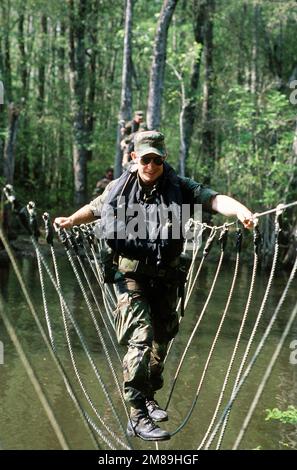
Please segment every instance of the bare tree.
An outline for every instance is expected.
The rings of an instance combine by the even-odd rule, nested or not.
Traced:
[[[8,136],[5,144],[4,153],[4,176],[6,183],[13,184],[14,177],[15,161],[15,145],[18,127],[19,115],[19,110],[14,103],[9,103],[9,119]]]
[[[45,73],[46,66],[45,49],[46,51],[47,37],[48,32],[47,23],[47,17],[43,14],[41,17],[41,31],[42,35],[41,42],[41,47],[42,53],[39,58],[38,75],[38,113],[39,117],[42,117],[44,105],[45,93],[45,87],[46,71]]]
[[[53,161],[53,177],[51,181],[51,186],[53,190],[55,189],[59,195],[62,185],[62,181],[63,165],[61,165],[61,161],[65,162],[65,135],[64,126],[65,116],[62,114],[59,128],[57,140],[57,147]],[[59,44],[57,50],[57,56],[58,70],[57,77],[60,84],[61,82],[65,95],[66,93],[65,66],[67,62],[65,58],[66,56],[66,43],[65,39],[66,33],[66,25],[64,20],[62,21],[58,21],[56,27],[56,33],[59,40]]]
[[[200,69],[202,53],[202,49],[199,49],[193,62],[190,81],[190,84],[187,90],[183,86],[182,95],[182,103],[180,117],[180,140],[179,163],[179,174],[184,177],[186,173],[186,168],[193,131],[195,121],[197,112],[197,92],[200,79]],[[205,34],[205,24],[207,20],[207,13],[206,8],[207,4],[207,0],[195,0],[194,3],[193,13],[194,19],[194,33],[196,44],[203,46]]]
[[[204,67],[205,73],[203,87],[202,125],[202,158],[208,170],[208,174],[205,181],[208,185],[210,183],[211,175],[214,168],[215,150],[215,134],[213,122],[213,94],[214,90],[213,85],[214,78],[213,67],[213,16],[215,5],[215,0],[207,0],[205,29],[204,48]]]
[[[46,15],[42,14],[41,19],[41,42],[40,40],[41,52],[38,61],[38,96],[37,103],[38,127],[37,131],[38,135],[38,139],[36,143],[36,152],[38,157],[35,161],[33,172],[34,172],[34,177],[43,187],[46,181],[46,175],[48,174],[47,167],[48,159],[46,155],[44,142],[45,142],[44,112],[46,83],[46,52],[48,37],[48,21]]]
[[[125,13],[125,24],[124,45],[123,60],[122,79],[121,100],[119,116],[119,121],[117,131],[117,140],[114,173],[116,177],[120,176],[122,169],[122,153],[120,145],[121,139],[121,131],[125,122],[131,118],[132,112],[132,36],[132,32],[133,10],[134,0],[126,0]]]
[[[147,123],[148,129],[158,129],[161,122],[161,106],[164,82],[164,76],[166,61],[166,56],[168,29],[178,0],[164,0],[157,27],[154,45],[154,48],[152,64],[150,76],[148,101],[147,110]]]
[[[20,55],[20,73],[22,85],[22,96],[25,100],[27,98],[28,88],[28,74],[29,76],[28,67],[28,52],[26,47],[25,34],[24,29],[25,17],[24,13],[19,15],[18,22],[18,44]]]
[[[3,2],[1,5],[1,14],[3,19],[3,23],[4,27],[2,31],[3,43],[2,48],[3,56],[1,59],[1,69],[3,70],[3,74],[5,85],[5,91],[6,101],[9,102],[12,100],[11,93],[12,84],[11,61],[10,31],[10,19],[11,13],[10,11],[11,7],[10,3]]]
[[[92,160],[93,152],[90,146],[92,142],[94,127],[96,118],[95,117],[95,100],[96,96],[97,60],[98,28],[98,18],[100,6],[98,0],[90,0],[89,17],[90,15],[89,23],[90,25],[88,33],[89,37],[88,41],[89,45],[89,49],[87,50],[88,60],[88,67],[89,71],[88,76],[89,80],[88,87],[86,120],[86,126],[87,140],[89,148],[87,150],[87,160]]]
[[[87,10],[87,0],[77,0],[77,10],[75,0],[68,0],[69,7],[70,27],[69,33],[70,49],[70,83],[72,98],[73,128],[73,159],[74,181],[74,200],[75,204],[80,205],[85,202],[87,193],[87,161],[85,141],[86,140],[85,131],[85,104],[86,94],[85,77],[86,73],[85,66],[85,22]]]

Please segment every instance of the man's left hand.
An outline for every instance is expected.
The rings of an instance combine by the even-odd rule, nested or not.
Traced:
[[[246,229],[252,229],[254,226],[253,213],[248,210],[241,210],[237,212],[237,217],[242,223]]]

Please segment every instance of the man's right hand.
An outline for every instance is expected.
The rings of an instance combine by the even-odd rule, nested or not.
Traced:
[[[74,227],[73,226],[73,221],[72,217],[57,217],[56,219],[55,217],[54,223],[58,225],[61,228],[65,228],[65,229]]]

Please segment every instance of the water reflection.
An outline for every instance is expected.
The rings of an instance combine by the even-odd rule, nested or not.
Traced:
[[[5,337],[5,364],[0,367],[1,378],[0,391],[1,446],[10,449],[53,449],[59,446],[22,366],[0,323],[0,338]],[[41,339],[24,300],[14,274],[8,264],[1,263],[0,273],[1,291],[5,299],[5,306],[46,392],[49,397],[72,448],[91,448],[91,444]],[[244,266],[240,270],[236,291],[203,388],[193,415],[185,429],[160,447],[167,449],[195,449],[203,437],[213,412],[233,349],[237,333],[246,302],[250,283],[251,268]],[[187,356],[170,405],[170,421],[164,426],[169,430],[175,430],[187,414],[199,382],[206,358],[223,310],[232,280],[232,269],[226,265],[220,275],[214,295]],[[288,405],[296,403],[296,367],[289,365],[289,350],[288,345],[283,351],[257,409],[241,448],[255,448],[259,446],[266,449],[285,448],[283,442],[296,449],[296,433],[292,426],[265,421],[265,409],[276,407],[286,409]],[[94,359],[115,402],[120,408],[120,402],[88,312],[67,260],[61,257],[59,264],[61,269],[63,289],[68,304],[86,338]],[[243,388],[230,416],[230,423],[223,448],[231,448],[268,362],[283,329],[295,297],[296,282],[290,293],[270,339],[252,373],[249,382]],[[216,265],[208,264],[203,269],[198,285],[167,365],[165,376],[166,384],[159,398],[162,404],[166,402],[171,381],[191,330],[201,312],[215,272]],[[103,395],[87,362],[78,339],[72,327],[71,338],[78,366],[90,394],[105,418],[112,423],[112,417]],[[58,351],[78,391],[70,362],[63,330],[59,301],[51,285],[47,283],[47,295]],[[20,265],[33,302],[44,325],[41,291],[35,259],[23,259]],[[240,348],[241,355],[247,342],[266,287],[267,276],[262,274],[257,277],[255,293]],[[281,272],[275,280],[260,327],[262,333],[280,297],[287,275]],[[141,449],[155,449],[154,445],[136,439],[135,446]],[[296,326],[286,344],[296,338]],[[117,366],[117,373],[121,376],[121,369]]]

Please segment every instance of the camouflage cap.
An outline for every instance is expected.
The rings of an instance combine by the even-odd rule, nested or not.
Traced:
[[[164,135],[160,132],[156,131],[145,131],[141,132],[136,132],[134,139],[134,148],[136,153],[139,158],[147,154],[152,153],[166,158],[166,151],[164,139]]]
[[[137,112],[136,110],[134,114],[139,116],[142,117],[144,116],[144,112],[142,110],[138,110]]]

